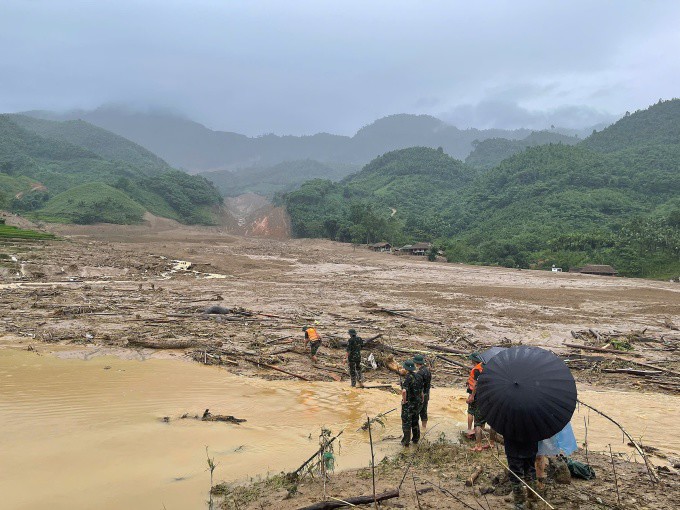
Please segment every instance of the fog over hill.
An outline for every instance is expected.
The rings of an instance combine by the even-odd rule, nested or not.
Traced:
[[[460,129],[429,115],[396,114],[379,119],[359,129],[353,137],[322,133],[306,136],[297,136],[269,134],[253,137],[231,132],[214,131],[201,124],[175,114],[161,111],[135,111],[125,107],[108,106],[89,111],[79,110],[63,113],[43,111],[31,111],[24,114],[34,117],[55,120],[83,120],[117,134],[141,145],[170,163],[191,173],[211,171],[273,166],[283,162],[302,160],[314,160],[325,164],[362,165],[385,152],[415,146],[442,147],[447,154],[462,160],[473,150],[473,143],[490,138],[523,139],[532,132],[528,129],[505,130],[499,129]],[[586,126],[581,130],[554,128],[555,133],[583,137],[592,131],[593,126]]]

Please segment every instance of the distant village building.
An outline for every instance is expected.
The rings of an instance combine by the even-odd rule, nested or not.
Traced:
[[[569,272],[581,273],[586,274],[606,276],[617,276],[618,272],[610,265],[594,265],[586,265],[580,268],[570,268]]]
[[[411,245],[405,245],[405,246],[393,248],[392,253],[399,256],[401,255],[410,254],[410,251]]]
[[[379,242],[381,243],[376,243],[369,245],[369,248],[374,251],[379,252],[389,252],[393,249],[392,248],[391,244],[386,242]]]
[[[411,250],[412,255],[425,256],[427,252],[431,249],[432,245],[431,243],[427,243],[422,242],[412,245]]]

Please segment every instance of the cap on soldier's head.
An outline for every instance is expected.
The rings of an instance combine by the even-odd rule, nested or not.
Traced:
[[[409,371],[415,371],[415,365],[412,360],[407,360],[403,362],[403,368]]]
[[[413,358],[413,362],[417,364],[424,364],[424,360],[425,362],[423,355],[419,354],[416,354]]]
[[[355,329],[349,329],[348,332],[351,336],[355,336],[357,333]]]
[[[483,363],[483,360],[479,352],[474,352],[469,355],[468,354],[468,359],[478,363]]]
[[[309,329],[309,326],[303,326],[302,329],[302,331],[307,331],[305,330]]]

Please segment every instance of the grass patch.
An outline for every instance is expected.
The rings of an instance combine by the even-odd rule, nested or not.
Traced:
[[[212,495],[221,498],[220,508],[225,509],[232,509],[241,508],[260,499],[269,495],[273,492],[279,490],[286,490],[291,495],[297,493],[297,482],[293,480],[284,473],[280,473],[246,485],[223,483],[213,486],[211,491]]]
[[[55,239],[55,236],[52,234],[30,230],[20,229],[16,227],[0,224],[0,239],[10,239],[33,240],[42,240]],[[0,259],[9,259],[9,256],[0,253]]]

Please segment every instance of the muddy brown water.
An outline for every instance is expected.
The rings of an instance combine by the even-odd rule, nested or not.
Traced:
[[[86,361],[10,349],[0,349],[0,491],[4,508],[21,509],[125,508],[164,509],[205,508],[209,483],[205,446],[217,463],[215,480],[242,480],[296,468],[316,450],[320,427],[327,426],[335,432],[345,431],[336,450],[336,470],[367,466],[370,458],[366,432],[355,432],[366,416],[397,407],[399,396],[378,390],[355,390],[339,383],[273,381],[235,376],[222,369],[172,359],[129,360],[112,357],[92,357]],[[667,432],[678,428],[680,398],[669,396],[583,390],[579,396],[622,422],[635,437],[643,436],[648,444],[674,454],[680,453],[680,440]],[[465,393],[452,388],[434,389],[432,395],[429,437],[457,437],[465,422]],[[630,453],[631,449],[621,445],[620,433],[602,419],[582,409],[573,419],[578,441],[583,442],[584,415],[589,422],[589,443],[592,450],[604,450],[607,444]],[[399,415],[394,411],[376,433],[377,460],[397,451],[400,431]],[[184,413],[201,414],[204,409],[249,420],[241,425],[178,419]],[[169,424],[160,418],[170,416]]]

